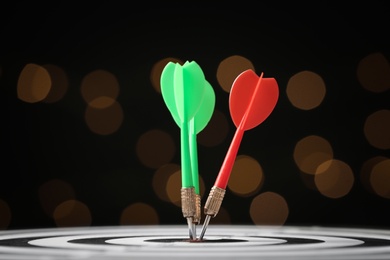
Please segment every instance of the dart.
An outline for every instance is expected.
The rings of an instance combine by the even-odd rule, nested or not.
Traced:
[[[181,198],[183,215],[187,220],[191,240],[196,238],[196,230],[195,226],[200,220],[200,204],[197,149],[196,142],[196,134],[200,132],[205,126],[209,120],[214,109],[215,97],[212,87],[205,79],[204,75],[199,65],[195,61],[189,62],[187,61],[183,66],[170,62],[164,67],[161,77],[161,90],[163,98],[176,124],[180,127],[181,153],[181,167],[182,179]]]
[[[211,85],[205,80],[206,86],[205,84],[204,96],[201,104],[195,116],[191,119],[189,128],[190,134],[190,145],[191,167],[193,184],[195,189],[196,203],[196,213],[193,220],[194,224],[199,224],[201,219],[201,200],[199,183],[199,179],[197,143],[196,139],[198,133],[202,131],[206,126],[210,120],[214,110],[215,104],[215,94],[213,89]]]
[[[239,148],[244,132],[257,126],[263,122],[271,113],[275,107],[279,96],[278,84],[274,78],[263,78],[263,72],[259,77],[254,71],[249,69],[239,74],[233,82],[229,97],[229,108],[231,117],[236,128],[236,130],[216,180],[210,192],[204,207],[204,213],[206,216],[199,239],[202,240],[211,218],[217,216],[225,194],[226,188]]]

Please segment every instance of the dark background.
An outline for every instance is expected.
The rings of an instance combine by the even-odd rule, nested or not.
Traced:
[[[145,170],[126,157],[134,152],[134,145],[127,137],[126,124],[117,134],[107,137],[98,137],[87,131],[81,115],[75,112],[85,106],[79,95],[78,85],[84,75],[93,70],[102,69],[115,72],[121,85],[139,84],[148,86],[135,89],[121,89],[120,101],[126,115],[137,109],[131,120],[140,122],[139,131],[160,125],[164,127],[172,122],[160,96],[154,92],[148,81],[151,67],[156,61],[168,57],[176,57],[185,60],[196,60],[202,67],[206,75],[214,75],[219,62],[232,55],[240,55],[251,60],[256,67],[263,69],[278,79],[281,94],[279,103],[273,114],[272,129],[263,128],[262,135],[268,138],[263,144],[265,158],[276,173],[263,189],[282,193],[291,198],[293,212],[285,224],[345,225],[388,227],[390,201],[367,192],[357,181],[348,197],[338,200],[329,199],[304,188],[299,178],[284,173],[297,171],[292,161],[291,152],[296,141],[306,135],[313,133],[326,136],[335,147],[337,158],[347,161],[354,171],[357,180],[363,162],[374,155],[389,156],[389,150],[379,151],[361,140],[361,132],[365,118],[373,111],[383,108],[389,109],[389,91],[379,95],[370,94],[360,86],[356,78],[345,78],[346,74],[355,75],[358,62],[368,54],[379,52],[390,58],[389,36],[390,12],[385,1],[345,4],[338,2],[282,2],[274,1],[254,3],[200,2],[176,2],[158,3],[146,2],[121,4],[115,1],[95,2],[90,5],[60,1],[44,3],[16,1],[1,9],[0,23],[1,109],[1,152],[0,197],[10,205],[13,215],[9,228],[46,227],[55,224],[41,212],[36,192],[41,183],[53,177],[65,179],[74,185],[81,200],[87,201],[93,210],[94,218],[93,225],[118,225],[118,209],[115,204],[100,206],[111,199],[109,193],[115,189],[115,184],[102,191],[95,186],[107,170],[118,165],[137,171]],[[22,69],[27,63],[56,64],[68,72],[70,80],[70,89],[65,99],[57,104],[30,104],[20,101],[16,94],[17,79]],[[290,77],[303,70],[312,70],[323,77],[327,86],[327,102],[318,113],[302,115],[291,107],[285,94],[285,88]],[[62,166],[42,168],[33,160],[42,153],[39,147],[29,145],[41,136],[42,129],[56,129],[50,133],[58,138],[59,150],[52,156],[67,157]],[[183,223],[179,208],[161,205],[148,199],[148,192],[143,192],[143,199],[155,204],[163,223]],[[212,152],[203,147],[200,152],[208,153],[209,162],[205,164],[217,173],[231,138],[227,138],[226,142]],[[248,206],[228,194],[226,199],[237,207],[232,216],[232,223],[250,223],[249,217],[239,212]],[[256,132],[248,132],[240,149],[248,154],[256,154],[249,144],[257,137]],[[217,89],[217,105],[221,111],[227,111],[227,94]],[[136,185],[132,185],[124,196],[137,196]],[[93,160],[99,161],[93,174],[88,171]],[[209,189],[215,175],[205,179]],[[210,76],[210,84],[217,85],[216,77]],[[137,182],[147,181],[145,174]]]

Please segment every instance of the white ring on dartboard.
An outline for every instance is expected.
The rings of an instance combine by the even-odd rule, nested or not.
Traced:
[[[160,259],[169,259],[178,258],[195,259],[201,257],[212,257],[216,259],[235,257],[242,259],[253,259],[257,257],[262,257],[268,259],[283,259],[287,257],[297,257],[301,259],[350,259],[390,259],[390,231],[380,230],[342,228],[308,227],[287,227],[223,226],[211,226],[208,231],[204,242],[190,242],[184,226],[136,226],[132,227],[124,226],[120,227],[99,227],[44,229],[31,230],[5,231],[0,232],[0,259],[8,259],[29,260],[39,255],[54,259],[73,259],[69,257],[88,259],[104,259],[111,256],[117,259],[127,259],[134,256],[145,259],[156,257]]]

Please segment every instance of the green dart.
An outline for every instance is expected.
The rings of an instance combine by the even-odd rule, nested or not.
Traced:
[[[196,224],[200,223],[201,215],[201,199],[199,185],[199,179],[197,143],[197,134],[203,130],[209,122],[214,111],[215,103],[215,94],[213,89],[211,85],[206,81],[204,96],[201,104],[198,111],[192,119],[189,126],[190,132],[190,153],[191,159],[192,179],[195,190],[196,198],[196,213],[193,222]]]
[[[192,165],[191,161],[192,157],[190,150],[190,125],[194,123],[194,128],[193,132],[196,133],[195,125],[198,120],[194,118],[202,104],[207,83],[202,70],[198,64],[194,61],[190,62],[187,61],[183,66],[177,63],[169,62],[164,68],[162,72],[160,81],[161,85],[161,92],[164,100],[172,116],[176,123],[180,128],[181,152],[181,161],[182,183],[181,196],[183,217],[186,217],[189,226],[191,239],[196,239],[196,230],[194,224],[194,219],[196,215],[196,195],[192,171]],[[199,189],[199,184],[196,184],[198,191]],[[195,180],[198,181],[198,175]]]

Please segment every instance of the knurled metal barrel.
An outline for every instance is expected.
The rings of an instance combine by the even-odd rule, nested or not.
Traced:
[[[224,197],[225,193],[226,190],[220,188],[216,186],[213,186],[210,192],[204,207],[204,213],[205,215],[209,215],[213,217],[215,217],[219,211],[220,208]]]
[[[193,223],[199,224],[201,220],[201,196],[198,194],[196,194],[195,197],[195,214],[193,219]]]
[[[183,216],[186,218],[192,217],[193,218],[196,214],[196,195],[194,187],[191,187],[187,188],[181,188],[181,204]]]

